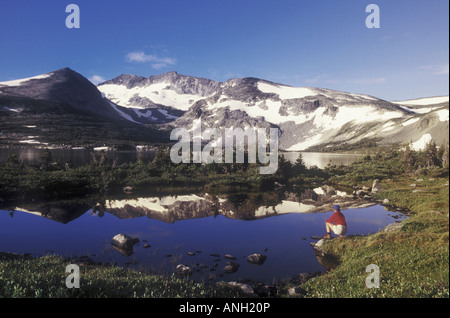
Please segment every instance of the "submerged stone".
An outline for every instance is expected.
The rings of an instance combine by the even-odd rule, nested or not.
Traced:
[[[252,254],[247,257],[247,261],[251,264],[256,265],[262,265],[265,261],[267,258],[267,256],[262,254],[258,254],[254,253],[256,254]]]

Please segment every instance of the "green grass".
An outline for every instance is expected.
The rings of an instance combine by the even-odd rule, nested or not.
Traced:
[[[413,213],[404,223],[401,229],[391,232],[381,232],[364,237],[351,237],[340,240],[330,240],[324,246],[324,250],[339,257],[341,264],[334,270],[322,276],[313,279],[302,285],[307,297],[375,297],[400,298],[449,297],[449,206],[448,201],[449,189],[444,184],[448,182],[448,178],[425,178],[420,187],[426,191],[420,192],[412,192],[410,185],[417,179],[404,177],[397,180],[390,180],[382,183],[385,190],[378,194],[378,198],[388,198],[394,206],[409,208]],[[366,273],[365,268],[372,263],[378,265],[380,270],[380,288],[367,288],[365,282],[370,273]]]
[[[79,265],[80,271],[80,288],[68,288],[65,281],[70,274],[65,272],[66,266],[71,263],[58,256],[47,256],[38,258],[12,257],[3,257],[0,253],[0,297],[11,298],[181,298],[195,298],[234,297],[239,296],[238,290],[234,288],[201,284],[188,279],[172,276],[151,275],[140,271],[108,266]]]

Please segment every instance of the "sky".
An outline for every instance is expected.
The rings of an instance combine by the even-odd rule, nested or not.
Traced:
[[[186,0],[108,0],[0,0],[0,82],[34,76],[69,67],[96,83],[117,77],[121,74],[132,74],[146,77],[171,71],[182,74],[224,81],[232,78],[255,77],[292,86],[328,88],[353,93],[361,93],[392,101],[435,96],[449,95],[449,0],[443,0]],[[65,10],[70,3],[79,7],[79,28],[68,28],[65,21],[74,22],[72,10]],[[375,11],[365,9],[371,4],[376,4],[379,10],[378,21]],[[378,27],[368,28],[366,19],[372,25],[379,21]]]

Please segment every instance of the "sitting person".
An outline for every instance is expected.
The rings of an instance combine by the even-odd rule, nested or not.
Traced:
[[[326,229],[327,233],[324,237],[324,238],[331,239],[331,231],[332,231],[341,238],[347,233],[347,226],[346,222],[345,217],[340,210],[340,206],[335,204],[334,208],[334,212],[331,216],[331,217],[327,219],[325,223],[326,225]]]

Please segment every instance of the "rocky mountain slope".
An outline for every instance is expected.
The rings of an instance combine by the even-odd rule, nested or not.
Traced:
[[[121,114],[122,107],[116,105],[104,97],[102,93],[87,79],[80,74],[68,68],[64,68],[46,74],[24,79],[4,82],[0,82],[0,145],[34,145],[38,146],[51,145],[73,145],[78,146],[112,144],[120,147],[124,143],[143,142],[162,142],[169,138],[158,130],[151,127],[141,127],[141,124],[133,123]],[[140,126],[137,131],[136,126]]]
[[[45,74],[27,79],[5,82],[0,82],[0,94],[19,97],[25,97],[31,99],[46,101],[58,102],[69,106],[84,113],[90,113],[113,119],[122,120],[121,116],[112,110],[109,101],[103,98],[102,94],[98,90],[92,83],[80,74],[68,68],[65,68]]]
[[[293,87],[255,78],[232,79],[225,82],[217,82],[172,72],[147,78],[130,75],[122,75],[115,79],[102,83],[98,87],[107,97],[119,105],[136,110],[137,108],[152,109],[165,106],[171,109],[185,112],[182,116],[166,121],[162,127],[169,130],[181,126],[191,131],[194,119],[202,119],[202,128],[257,127],[278,127],[280,131],[279,148],[286,150],[324,150],[344,144],[350,145],[361,144],[386,144],[416,142],[418,146],[432,139],[440,144],[448,141],[448,103],[441,103],[426,111],[422,108],[410,106],[406,104],[389,102],[369,95],[349,93],[327,89],[300,87]]]
[[[58,113],[82,114],[84,119],[75,121],[77,127],[91,125],[94,120],[111,123],[110,128],[118,123],[128,128],[127,140],[133,141],[133,133],[140,142],[170,142],[168,135],[173,128],[192,130],[194,120],[201,119],[203,129],[208,127],[220,129],[258,127],[279,129],[279,148],[283,150],[328,150],[345,146],[396,144],[411,143],[418,149],[432,139],[439,145],[448,142],[448,97],[399,102],[389,102],[372,96],[311,87],[293,87],[256,78],[241,78],[220,82],[202,78],[183,75],[173,72],[145,77],[125,74],[95,86],[80,74],[67,68],[31,78],[0,83],[0,112],[11,121],[21,119],[22,126],[38,126],[50,116]],[[1,129],[0,138],[4,139],[15,135]],[[35,120],[30,121],[23,111],[31,109]],[[113,138],[115,142],[121,138],[120,132]]]

